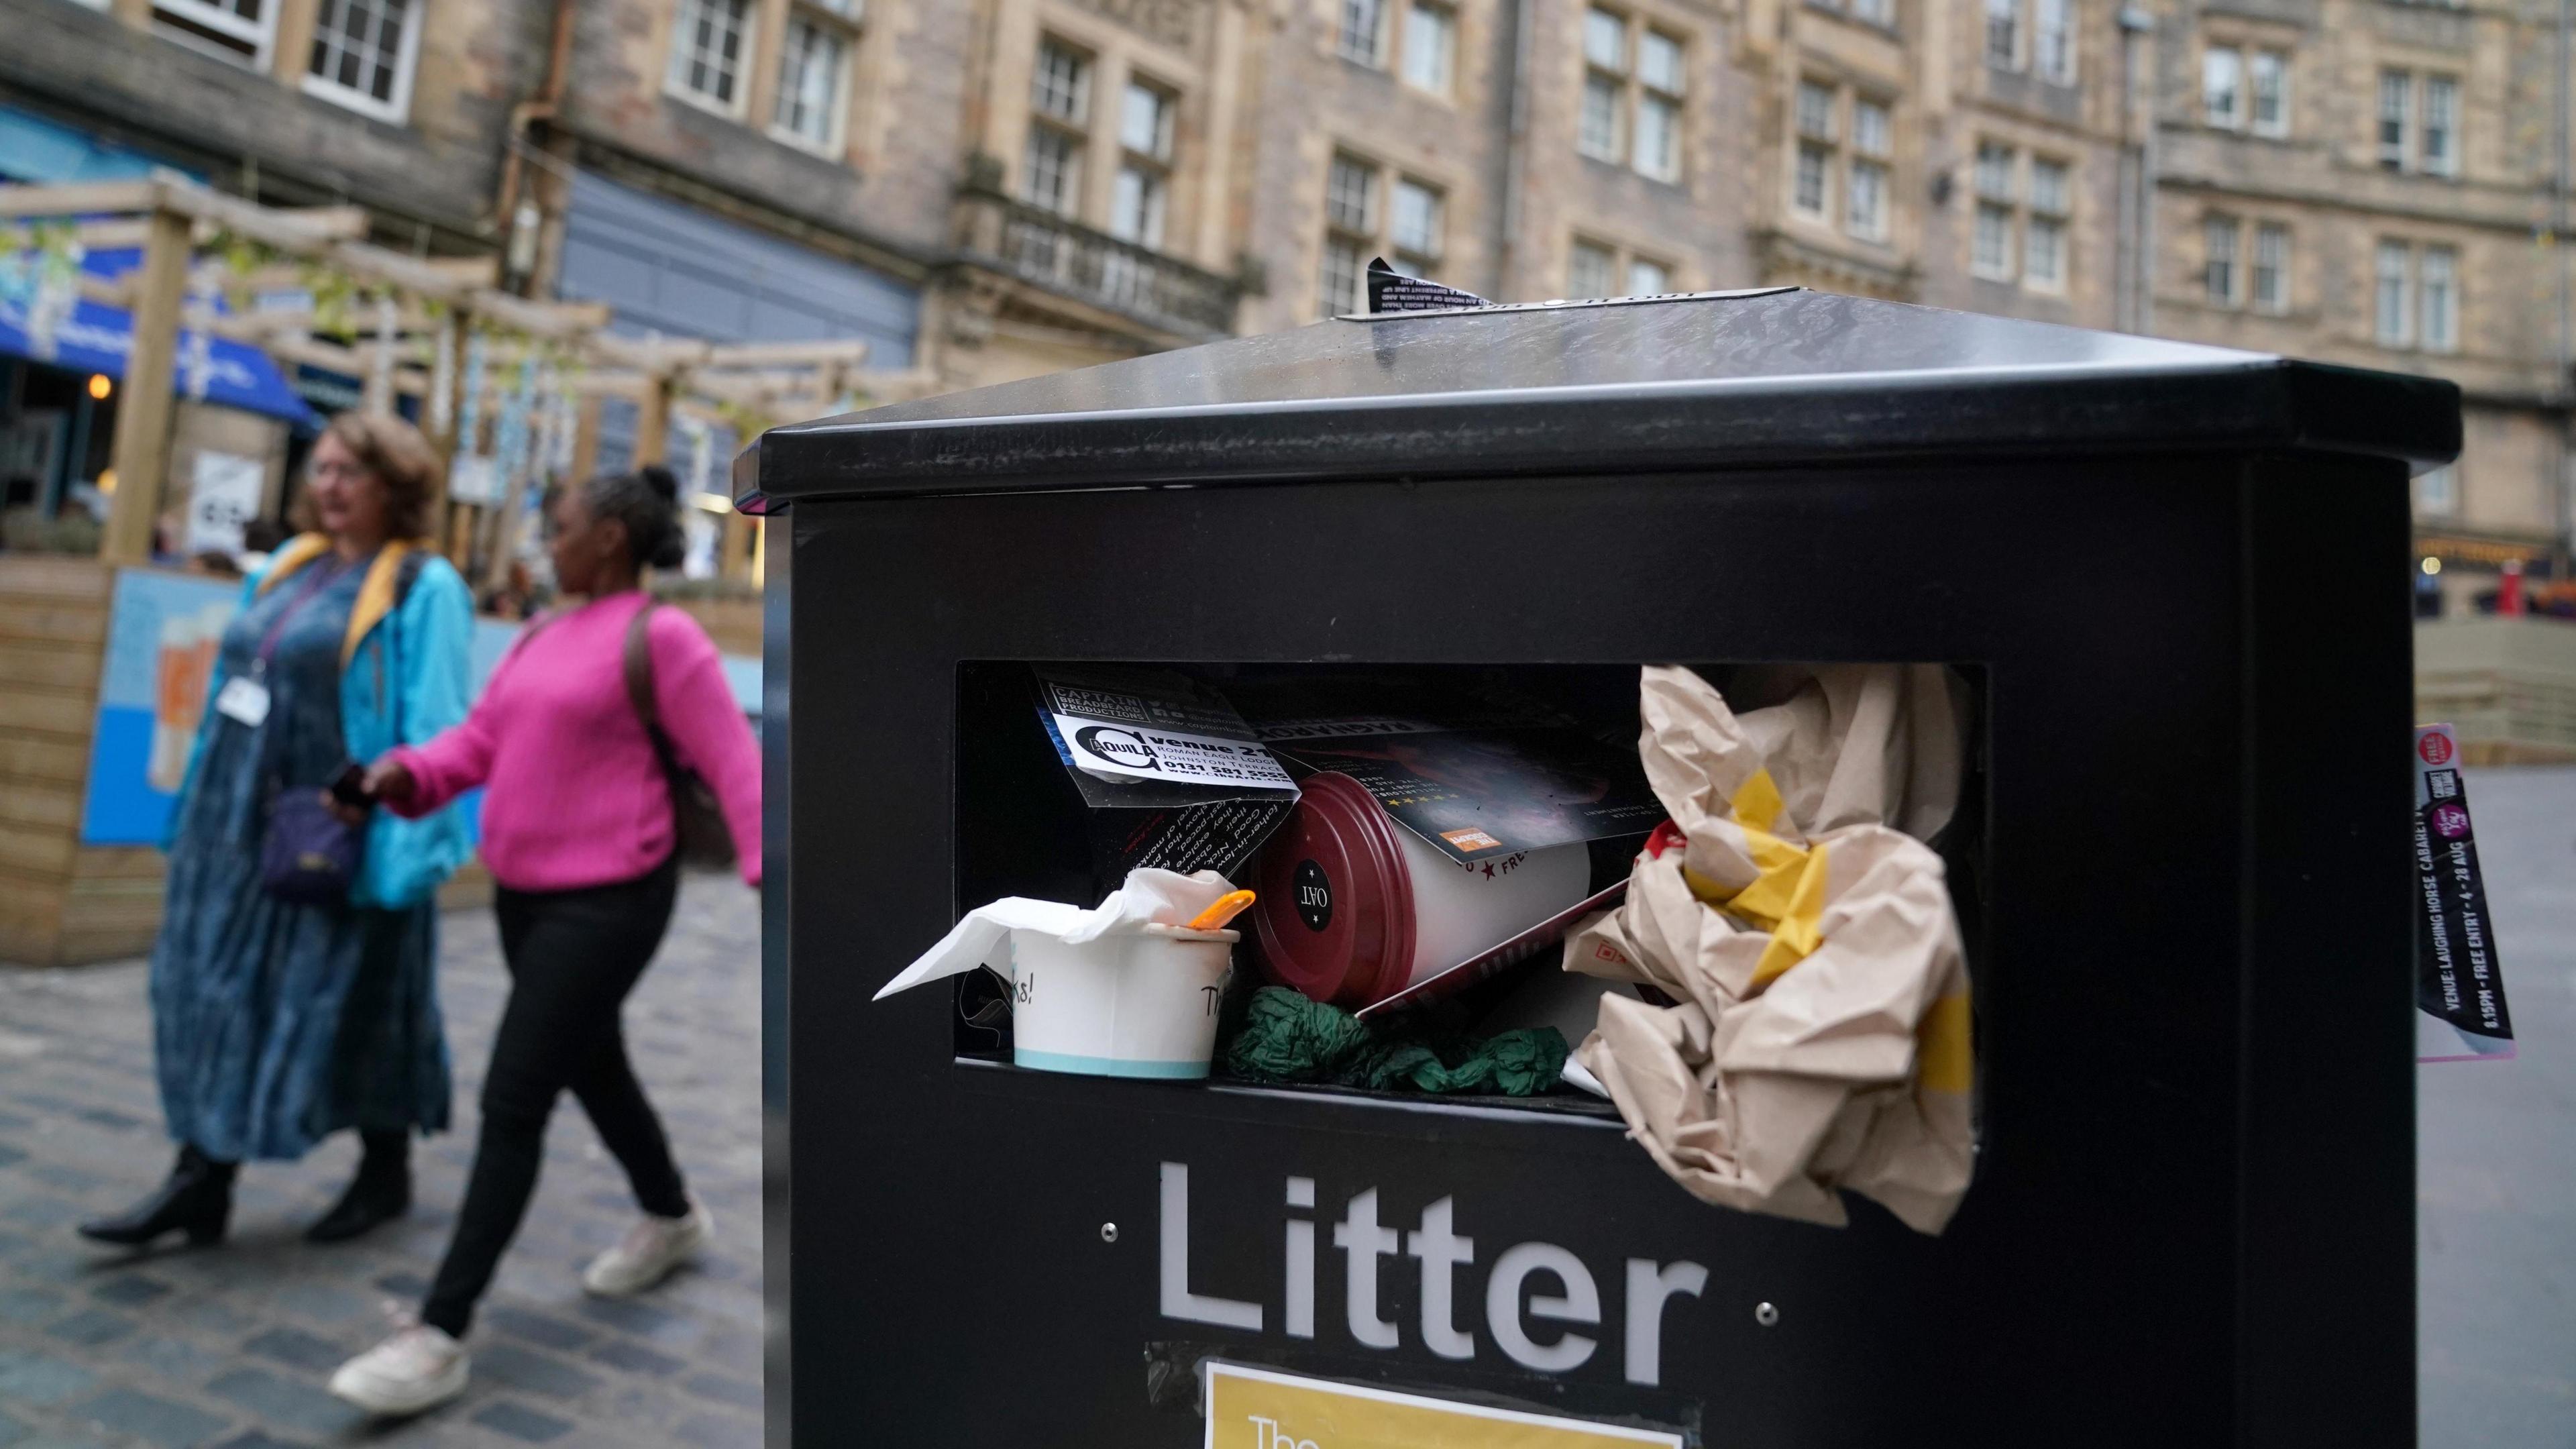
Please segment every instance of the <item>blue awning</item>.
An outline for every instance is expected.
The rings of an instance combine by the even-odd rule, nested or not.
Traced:
[[[72,313],[56,330],[53,356],[38,358],[26,335],[27,304],[0,295],[0,354],[28,358],[73,371],[103,373],[122,382],[133,343],[132,319],[128,311],[82,298]],[[205,401],[276,417],[302,427],[318,427],[320,420],[265,353],[250,344],[216,337],[211,343]],[[140,265],[139,247],[92,252],[83,259],[82,271],[102,279],[118,277]],[[185,395],[186,383],[184,360],[174,376],[174,392]]]

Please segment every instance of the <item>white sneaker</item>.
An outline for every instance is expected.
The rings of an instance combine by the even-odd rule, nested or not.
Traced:
[[[344,1363],[328,1382],[331,1394],[379,1416],[413,1416],[461,1396],[469,1377],[469,1356],[455,1338],[433,1326],[414,1324],[404,1327],[376,1347]]]
[[[596,1257],[584,1271],[582,1280],[585,1291],[600,1297],[624,1297],[642,1292],[661,1282],[672,1271],[696,1254],[711,1238],[713,1219],[705,1207],[692,1199],[689,1215],[675,1220],[647,1214],[629,1230],[622,1242]]]

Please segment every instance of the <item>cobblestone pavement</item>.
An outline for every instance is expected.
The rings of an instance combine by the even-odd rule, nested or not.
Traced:
[[[579,1449],[758,1445],[762,1391],[757,899],[736,881],[698,875],[687,880],[671,935],[626,1010],[630,1044],[693,1187],[717,1217],[717,1246],[701,1264],[638,1301],[590,1301],[576,1282],[579,1265],[622,1233],[635,1211],[621,1174],[568,1097],[554,1116],[539,1194],[475,1327],[473,1385],[465,1399],[416,1421],[378,1430],[321,1388],[332,1367],[382,1336],[381,1301],[415,1302],[443,1250],[474,1142],[476,1092],[506,986],[489,912],[453,912],[442,921],[442,987],[457,1075],[455,1129],[416,1148],[413,1212],[358,1244],[308,1247],[299,1233],[330,1204],[355,1163],[354,1141],[333,1141],[301,1164],[252,1164],[243,1169],[227,1246],[129,1256],[85,1244],[71,1225],[146,1192],[170,1166],[154,1085],[141,962],[48,973],[0,967],[0,1449],[271,1449],[364,1443],[394,1449],[494,1449],[535,1443]]]

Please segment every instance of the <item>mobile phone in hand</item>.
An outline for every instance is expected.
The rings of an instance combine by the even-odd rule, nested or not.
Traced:
[[[351,763],[329,784],[328,791],[334,800],[349,807],[363,809],[374,803],[363,787],[365,772],[363,765]]]

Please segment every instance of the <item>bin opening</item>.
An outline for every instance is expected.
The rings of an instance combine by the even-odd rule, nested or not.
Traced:
[[[1605,990],[1668,1006],[1656,988],[1561,970],[1564,938],[1621,898],[1639,853],[1666,818],[1639,761],[1641,665],[1634,663],[1476,665],[974,660],[959,665],[955,914],[1012,896],[1092,907],[1139,866],[1216,871],[1259,897],[1238,920],[1232,979],[1208,1007],[1220,1017],[1208,1085],[1420,1102],[1427,1087],[1445,1102],[1617,1120],[1616,1108],[1559,1067],[1590,1031]],[[1934,839],[1972,963],[1983,936],[1986,671],[1954,663],[1947,671],[1962,708],[1957,807]],[[956,976],[949,1030],[960,1065],[1014,1071],[1014,985],[992,969]],[[1747,708],[1784,697],[1784,665],[1703,662],[1688,667]]]

